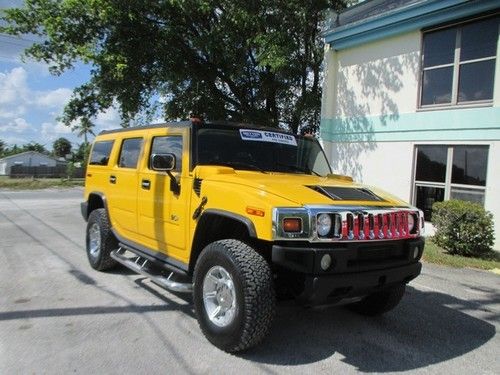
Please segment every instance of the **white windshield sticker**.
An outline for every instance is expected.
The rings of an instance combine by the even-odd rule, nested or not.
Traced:
[[[240,129],[240,135],[242,140],[253,141],[268,142],[284,144],[290,145],[297,146],[296,138],[292,135],[275,132],[265,131],[258,130]]]

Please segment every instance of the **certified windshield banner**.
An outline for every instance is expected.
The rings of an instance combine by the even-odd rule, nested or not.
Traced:
[[[242,140],[253,141],[267,142],[285,144],[290,145],[297,146],[297,143],[295,137],[291,135],[275,132],[256,130],[240,129],[240,135]]]

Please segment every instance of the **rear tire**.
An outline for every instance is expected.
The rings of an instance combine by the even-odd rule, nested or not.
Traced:
[[[118,243],[112,232],[107,213],[103,207],[92,211],[89,216],[86,233],[86,249],[89,262],[92,268],[102,271],[112,268],[118,263],[115,260],[111,258],[110,253],[118,248]]]
[[[403,284],[380,292],[369,295],[360,301],[346,306],[350,309],[365,316],[376,316],[381,315],[393,309],[398,305],[405,293],[406,285]]]
[[[275,312],[275,294],[270,267],[264,258],[248,245],[238,240],[222,240],[209,244],[202,252],[195,265],[193,298],[198,322],[203,333],[210,342],[219,348],[227,352],[235,352],[244,350],[256,345],[265,338],[271,327]]]

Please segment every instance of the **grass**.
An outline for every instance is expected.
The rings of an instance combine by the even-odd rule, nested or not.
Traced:
[[[449,255],[446,251],[435,244],[431,239],[427,239],[423,256],[423,260],[427,262],[437,264],[454,267],[455,268],[474,268],[486,270],[493,270],[495,269],[500,270],[500,255],[498,252],[492,251],[483,258],[466,257],[457,255]]]
[[[10,178],[6,176],[0,176],[0,189],[23,190],[27,189],[30,190],[38,189],[55,188],[61,188],[79,186],[84,186],[84,179],[71,179],[71,180],[59,178],[42,178],[38,179],[30,178]]]

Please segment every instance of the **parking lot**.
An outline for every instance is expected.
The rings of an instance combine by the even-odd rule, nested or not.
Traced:
[[[91,269],[87,261],[84,246],[85,224],[78,209],[83,190],[76,188],[63,190],[25,191],[0,191],[0,374],[53,373],[115,374],[134,373],[163,374],[185,373],[189,374],[306,373],[322,374],[368,372],[394,372],[500,374],[500,340],[497,331],[500,327],[500,277],[492,273],[472,270],[458,270],[424,264],[423,274],[411,283],[403,301],[395,310],[383,317],[367,318],[356,315],[341,307],[304,309],[289,303],[279,306],[274,326],[269,337],[259,347],[239,355],[226,354],[208,343],[198,328],[190,299],[162,290],[143,277],[121,269],[106,273],[100,273]]]

